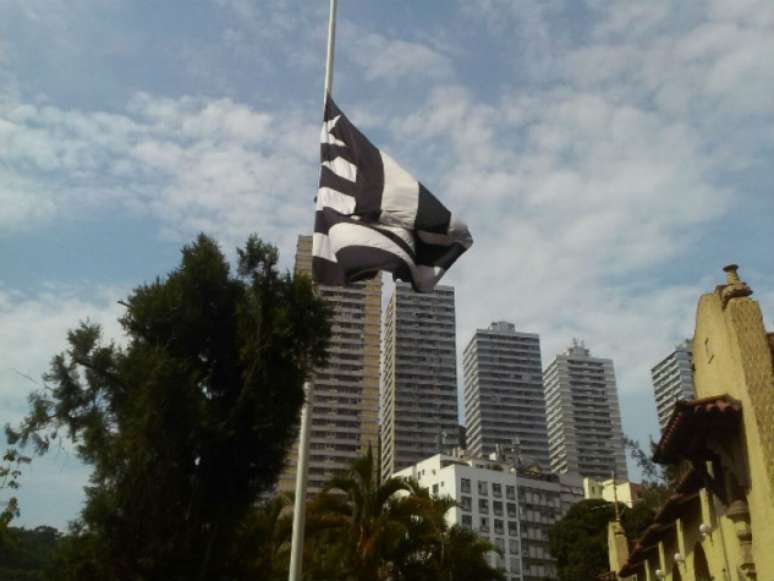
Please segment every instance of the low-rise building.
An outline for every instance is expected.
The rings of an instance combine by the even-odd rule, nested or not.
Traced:
[[[551,556],[548,543],[548,528],[560,518],[571,493],[579,490],[577,479],[548,473],[532,472],[526,467],[517,469],[499,453],[495,453],[489,458],[472,458],[458,451],[451,455],[438,454],[396,473],[396,476],[413,477],[433,494],[452,497],[460,505],[447,512],[447,522],[470,528],[491,542],[499,551],[490,556],[491,564],[503,570],[508,581],[543,581],[557,576],[555,559]]]
[[[611,502],[620,502],[631,508],[641,495],[642,490],[642,486],[631,482],[611,479],[600,481],[589,478],[583,478],[583,494],[585,499],[601,499]]]

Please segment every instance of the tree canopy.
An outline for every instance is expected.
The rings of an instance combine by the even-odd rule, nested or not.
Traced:
[[[56,438],[68,438],[75,444],[79,457],[93,468],[84,509],[61,550],[62,578],[97,579],[213,579],[240,578],[239,561],[230,559],[239,531],[259,495],[273,485],[297,430],[298,413],[303,400],[303,382],[312,367],[323,364],[330,332],[328,308],[315,295],[309,278],[277,272],[278,250],[252,236],[239,252],[236,275],[215,242],[202,234],[195,242],[183,248],[180,266],[165,277],[136,288],[122,304],[127,308],[120,321],[127,338],[125,347],[103,340],[100,327],[87,321],[68,333],[68,351],[53,358],[44,389],[32,395],[29,415],[16,428],[6,427],[10,445],[33,445],[37,453],[44,453]]]
[[[59,531],[51,527],[42,526],[31,529],[9,527],[6,532],[6,543],[0,549],[0,579],[7,581],[44,581],[46,570],[49,566],[57,543],[60,537]]]

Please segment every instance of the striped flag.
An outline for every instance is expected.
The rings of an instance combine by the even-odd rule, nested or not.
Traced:
[[[436,197],[385,153],[374,146],[348,119],[328,95],[326,102],[321,137],[321,168],[319,188],[316,200],[315,230],[313,240],[313,277],[318,284],[337,286],[374,277],[379,271],[392,272],[394,278],[410,282],[415,290],[422,292],[431,291],[449,268],[472,244],[472,238],[466,225],[445,208]]]

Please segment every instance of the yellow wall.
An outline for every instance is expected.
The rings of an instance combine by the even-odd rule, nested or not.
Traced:
[[[695,372],[694,379],[697,399],[726,393],[742,402],[743,418],[739,441],[723,451],[724,462],[735,465],[736,478],[745,489],[751,516],[753,551],[759,579],[774,580],[774,484],[774,370],[763,319],[758,302],[748,297],[731,299],[724,308],[720,290],[700,297],[693,345]],[[732,529],[725,535],[735,542],[726,545],[739,545]]]

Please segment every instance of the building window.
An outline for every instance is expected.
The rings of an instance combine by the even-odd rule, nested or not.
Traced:
[[[520,552],[520,543],[519,539],[515,538],[511,538],[510,540],[509,538],[509,551],[511,555],[518,555]]]
[[[464,511],[471,511],[472,507],[472,501],[471,497],[467,496],[462,496],[461,499],[461,509]]]
[[[518,575],[521,571],[521,562],[519,558],[517,557],[511,557],[510,562],[510,573],[514,574],[514,573]]]
[[[502,485],[497,483],[493,483],[492,486],[492,493],[493,497],[497,498],[501,498],[502,496]]]
[[[514,503],[507,503],[507,516],[510,518],[516,518],[516,504]]]
[[[495,534],[504,534],[504,524],[502,520],[500,519],[494,519],[494,530]]]
[[[462,515],[462,520],[461,518],[462,526],[464,527],[472,529],[472,516],[470,515],[464,514],[466,515]]]
[[[432,487],[432,493],[434,496],[438,496],[439,489],[439,485],[437,484],[433,484]]]
[[[489,504],[487,499],[479,499],[479,504],[478,508],[480,513],[484,514],[488,514],[489,512]]]
[[[508,521],[508,531],[509,535],[513,536],[517,536],[518,534],[518,526],[516,521]]]
[[[506,485],[506,498],[510,500],[515,500],[515,488],[514,486]]]
[[[493,512],[495,516],[502,516],[503,514],[503,502],[493,501]]]
[[[502,553],[506,552],[505,551],[505,545],[504,540],[505,539],[498,537],[494,539],[494,544],[497,549]]]
[[[478,481],[478,491],[479,495],[488,496],[488,483],[485,481]]]
[[[484,532],[488,532],[489,530],[489,522],[487,517],[480,517],[480,531]]]
[[[471,490],[471,483],[470,479],[462,478],[461,481],[461,492],[470,494]]]

